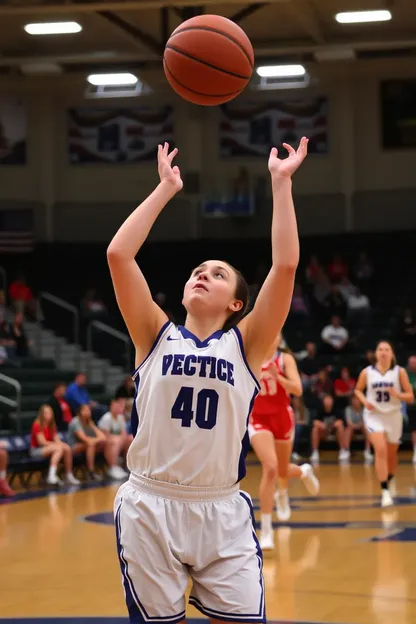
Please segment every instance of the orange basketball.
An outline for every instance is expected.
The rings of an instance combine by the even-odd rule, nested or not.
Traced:
[[[251,77],[254,64],[254,55],[251,43],[244,31],[235,23],[228,19],[217,15],[200,15],[183,22],[171,35],[166,45],[163,60],[165,75],[171,86],[182,98],[196,104],[210,106],[221,104],[234,98],[245,88]]]

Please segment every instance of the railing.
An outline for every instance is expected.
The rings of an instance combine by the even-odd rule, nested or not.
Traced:
[[[0,374],[0,382],[10,385],[14,387],[16,391],[16,398],[13,400],[1,395],[0,396],[0,402],[14,409],[16,416],[16,421],[18,433],[20,434],[22,430],[21,427],[21,384],[16,380],[3,374]]]
[[[7,295],[7,273],[3,266],[2,268],[0,265],[0,268],[1,288],[4,292],[5,296],[6,299]]]
[[[38,338],[38,345],[40,353],[41,351],[41,343],[42,327],[41,323],[42,319],[42,308],[41,304],[42,300],[45,300],[72,314],[72,340],[75,345],[79,345],[79,312],[76,306],[73,305],[58,297],[47,292],[41,292],[39,295],[37,310]],[[61,357],[60,349],[61,345],[59,338],[57,338],[55,344],[55,359],[58,365],[59,365]],[[79,361],[75,363],[75,367],[79,369]]]
[[[103,332],[124,343],[125,347],[125,363],[124,367],[127,372],[129,370],[131,361],[131,341],[129,336],[99,321],[93,321],[88,325],[87,332],[87,350],[94,353],[93,342],[93,332],[94,330]],[[105,373],[104,383],[107,388],[107,380],[108,367]],[[91,369],[88,374],[91,376]]]

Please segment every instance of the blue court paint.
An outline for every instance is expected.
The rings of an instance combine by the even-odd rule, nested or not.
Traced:
[[[375,536],[365,541],[374,542],[386,541],[393,542],[416,542],[416,526],[408,526],[401,529],[392,530],[391,532],[387,531],[385,535]]]
[[[16,493],[15,496],[8,498],[4,497],[0,497],[0,505],[11,504],[40,499],[52,495],[62,495],[75,492],[107,487],[111,485],[115,485],[115,481],[106,480],[98,483],[94,482],[88,483],[84,483],[78,486],[66,485],[62,487],[48,487],[40,489],[28,490]],[[2,622],[1,617],[0,622]]]

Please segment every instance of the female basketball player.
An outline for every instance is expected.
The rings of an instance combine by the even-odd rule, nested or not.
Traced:
[[[299,466],[289,463],[292,452],[295,422],[290,395],[302,396],[302,385],[294,357],[290,353],[280,349],[281,335],[279,334],[262,368],[261,379],[261,391],[255,401],[249,424],[250,441],[262,466],[262,476],[260,485],[261,533],[260,544],[262,549],[272,549],[274,545],[274,535],[272,525],[272,513],[276,479],[278,480],[278,493],[276,497],[277,515],[279,520],[287,521],[291,514],[287,490],[288,478],[300,477],[311,494],[316,495],[319,490],[319,483],[313,473],[312,467],[308,464]]]
[[[183,303],[187,313],[185,326],[175,326],[153,300],[148,286],[134,259],[158,215],[183,186],[178,167],[171,164],[178,150],[169,153],[168,143],[158,148],[159,185],[123,224],[109,245],[107,255],[118,304],[136,349],[136,397],[132,415],[134,439],[128,453],[129,481],[120,488],[114,505],[120,563],[131,622],[182,622],[185,616],[185,594],[189,575],[194,583],[189,601],[214,622],[265,622],[261,553],[252,523],[252,509],[249,497],[239,490],[239,483],[245,474],[245,455],[248,445],[247,422],[259,385],[257,380],[271,343],[283,325],[289,309],[299,255],[299,244],[290,178],[306,157],[308,140],[303,138],[297,151],[287,145],[288,159],[280,160],[274,147],[269,158],[273,198],[272,245],[272,266],[250,314],[242,318],[247,302],[247,285],[240,273],[224,261],[207,260],[193,270],[184,288]]]
[[[376,474],[381,484],[382,493],[381,506],[385,507],[393,505],[393,498],[395,491],[394,475],[397,465],[397,454],[402,435],[403,421],[401,406],[401,402],[414,403],[414,394],[406,371],[397,365],[392,346],[386,341],[379,341],[375,354],[376,361],[374,366],[369,366],[361,371],[355,390],[355,394],[364,406],[364,423],[369,435],[370,441],[374,449]]]

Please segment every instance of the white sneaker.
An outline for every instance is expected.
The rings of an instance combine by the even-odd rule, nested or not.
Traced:
[[[116,480],[120,480],[126,478],[129,474],[126,472],[121,468],[117,466],[113,466],[108,469],[107,473],[110,478]]]
[[[319,480],[317,478],[314,474],[313,468],[310,464],[304,463],[300,467],[302,474],[301,479],[305,486],[309,494],[313,496],[317,496],[319,492],[320,488]]]
[[[297,462],[301,460],[301,457],[298,453],[294,452],[293,451],[291,459],[295,462]]]
[[[373,454],[372,454],[370,450],[365,450],[364,453],[364,459],[365,463],[370,464],[372,464],[374,460]]]
[[[259,540],[260,548],[264,551],[268,550],[272,550],[274,547],[274,535],[273,531],[267,532],[262,532]]]
[[[66,483],[73,485],[80,485],[81,481],[76,478],[73,474],[74,473],[68,473],[66,476]]]
[[[319,452],[316,450],[312,452],[310,459],[312,463],[319,464]]]
[[[285,521],[289,520],[291,516],[291,512],[289,499],[287,491],[281,492],[276,492],[275,496],[276,510],[277,516],[280,521]]]
[[[395,478],[394,478],[390,480],[388,487],[390,493],[392,497],[398,496],[397,495],[397,487],[396,483]]]
[[[350,457],[350,451],[346,449],[342,449],[339,451],[339,455],[338,458],[340,462],[345,461],[349,461]]]
[[[387,490],[383,490],[382,492],[381,503],[381,507],[389,507],[394,505],[394,502],[392,497],[389,491]]]
[[[412,460],[412,463],[416,465],[416,448],[415,448]]]
[[[46,483],[49,485],[56,485],[60,486],[63,485],[63,481],[56,475],[54,476],[48,476],[46,480]]]

